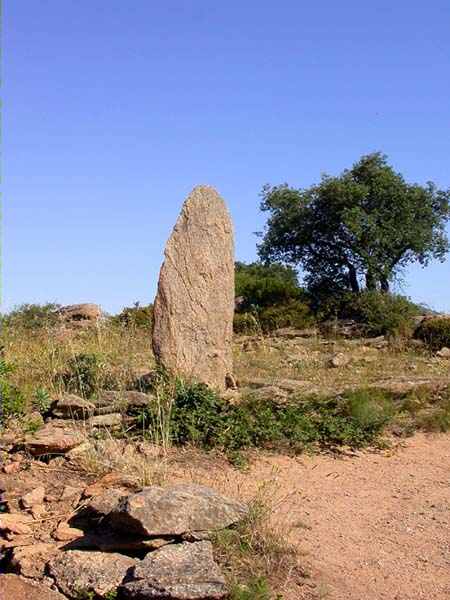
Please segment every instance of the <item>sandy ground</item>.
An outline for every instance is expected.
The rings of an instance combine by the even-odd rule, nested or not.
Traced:
[[[303,558],[317,587],[314,596],[331,600],[442,600],[450,598],[450,436],[431,436],[417,435],[403,443],[403,447],[380,453],[365,453],[337,458],[326,456],[302,457],[298,459],[277,456],[257,461],[249,474],[253,480],[275,478],[277,494],[288,496],[280,505],[279,514],[292,528],[291,535],[299,545]],[[286,599],[295,600],[300,597],[298,592],[287,593]]]

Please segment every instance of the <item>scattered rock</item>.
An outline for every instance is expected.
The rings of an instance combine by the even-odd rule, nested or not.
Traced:
[[[60,522],[57,527],[53,534],[54,539],[58,541],[63,541],[67,542],[70,541],[75,540],[84,536],[84,532],[79,529],[71,527],[67,522]]]
[[[446,347],[444,347],[436,353],[437,356],[441,358],[450,358],[450,348]]]
[[[86,487],[83,493],[83,497],[93,497],[102,494],[107,490],[113,487],[120,488],[125,488],[134,491],[136,490],[136,483],[132,478],[120,473],[112,472],[105,475],[90,485]]]
[[[49,588],[42,584],[36,583],[13,574],[0,575],[0,600],[66,600],[64,596],[59,593],[49,589]]]
[[[141,492],[129,496],[121,501],[116,510],[110,513],[108,521],[112,528],[143,536],[153,537],[177,535],[181,535],[188,532],[221,530],[239,521],[247,515],[247,509],[244,505],[222,496],[207,487],[194,484],[181,484],[168,489],[156,486],[147,487]]]
[[[170,545],[149,554],[134,569],[130,575],[130,579],[120,588],[126,598],[137,600],[164,599],[177,600],[218,600],[228,596],[228,591],[224,577],[220,569],[214,561],[211,542],[201,542]]]
[[[19,472],[21,468],[21,462],[17,461],[8,464],[3,467],[3,472],[6,474],[14,474]]]
[[[35,543],[31,545],[14,548],[11,561],[11,567],[19,574],[27,578],[42,579],[45,575],[46,565],[50,558],[59,551],[58,546],[54,544],[40,543]]]
[[[113,390],[102,390],[95,402],[95,415],[104,415],[119,412],[132,411],[138,409],[144,408],[154,401],[154,396],[150,394],[146,394],[142,392],[130,390],[125,391]]]
[[[351,357],[345,353],[339,352],[332,356],[329,361],[329,366],[334,368],[338,368],[343,367],[349,365],[351,361]]]
[[[252,397],[264,402],[269,402],[284,403],[288,398],[287,392],[281,389],[277,386],[266,385],[265,387],[262,387],[252,391]]]
[[[233,373],[232,351],[234,304],[234,250],[232,221],[223,200],[212,187],[200,186],[194,189],[186,201],[165,250],[165,259],[161,270],[154,310],[153,347],[157,362],[169,372],[200,381],[221,391],[225,391],[227,374]]]
[[[94,404],[74,394],[66,394],[57,400],[52,409],[52,413],[54,417],[65,419],[85,419],[94,414],[95,407]]]
[[[44,501],[45,495],[45,489],[43,486],[39,486],[26,494],[22,496],[21,501],[22,507],[26,509],[30,509],[37,505],[42,505]]]
[[[5,514],[0,514],[0,531],[3,531],[19,535],[28,535],[32,533],[32,531],[29,525],[32,521],[31,517],[28,515],[20,513],[7,513]]]
[[[80,432],[70,429],[58,426],[53,422],[46,424],[44,428],[33,434],[26,436],[24,444],[26,449],[34,456],[40,456],[52,454],[63,454],[75,448],[84,442],[85,438]]]
[[[86,593],[90,592],[104,598],[106,594],[115,591],[122,582],[128,572],[136,563],[135,559],[116,553],[106,553],[91,551],[68,550],[59,554],[48,562],[48,570],[61,592],[73,598],[78,598],[80,590]]]

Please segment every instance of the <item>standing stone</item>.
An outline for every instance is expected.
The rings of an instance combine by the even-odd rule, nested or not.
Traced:
[[[234,300],[234,247],[232,222],[224,201],[212,187],[200,186],[194,189],[186,201],[165,250],[165,259],[161,270],[154,308],[153,348],[157,363],[172,374],[205,383],[219,390],[225,390],[227,375],[232,373],[232,347]]]

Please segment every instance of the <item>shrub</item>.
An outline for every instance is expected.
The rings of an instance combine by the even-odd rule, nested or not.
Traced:
[[[45,304],[24,304],[16,308],[6,315],[2,316],[2,322],[7,326],[14,328],[22,328],[30,330],[54,326],[59,320],[58,311],[60,305],[53,303],[47,303]]]
[[[164,438],[175,445],[193,444],[208,449],[216,447],[232,455],[240,450],[253,447],[290,448],[295,451],[300,451],[313,444],[327,447],[345,445],[361,447],[374,443],[393,413],[390,396],[381,392],[367,391],[352,392],[341,397],[325,398],[313,397],[282,405],[270,400],[263,400],[251,396],[236,405],[231,404],[203,384],[188,384],[178,381],[169,393],[165,392],[160,396],[165,398],[165,403],[151,403],[141,415],[140,425],[148,430],[154,441],[159,441],[161,428],[159,424],[164,423]]]
[[[257,317],[254,313],[246,312],[244,313],[235,313],[234,317],[233,328],[235,333],[239,334],[243,334],[250,335],[258,333],[261,329],[261,327]]]
[[[312,323],[313,319],[308,305],[300,300],[293,300],[286,304],[269,307],[262,310],[259,315],[259,320],[261,327],[265,332],[269,332],[275,329],[286,327],[292,327],[301,328],[306,327]]]
[[[336,318],[353,319],[362,325],[367,335],[377,336],[382,335],[402,336],[411,334],[413,329],[413,317],[422,313],[424,309],[403,296],[375,291],[365,291],[358,294],[348,292],[329,299],[326,303],[322,305],[319,311],[321,319]]]
[[[236,296],[244,299],[240,306],[240,310],[246,312],[250,310],[257,310],[278,304],[282,304],[305,297],[304,292],[298,283],[296,272],[291,268],[275,263],[266,265],[261,263],[246,264],[238,262],[236,265]]]
[[[142,328],[151,329],[153,322],[153,305],[151,304],[147,306],[140,306],[139,302],[136,302],[134,306],[124,308],[120,314],[112,317],[113,322],[130,328]]]
[[[425,319],[415,333],[415,337],[422,340],[433,350],[439,350],[444,347],[450,347],[450,318],[437,318],[433,319]]]
[[[21,416],[25,411],[25,400],[20,390],[9,381],[9,375],[14,372],[14,365],[5,361],[2,359],[0,363],[0,427],[2,426],[4,419],[15,416]]]
[[[86,398],[91,397],[101,386],[101,372],[102,362],[100,354],[90,353],[81,353],[75,355],[68,360],[67,369],[61,376],[63,384],[67,391],[81,395]]]

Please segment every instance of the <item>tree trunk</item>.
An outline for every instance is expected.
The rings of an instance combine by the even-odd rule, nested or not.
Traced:
[[[360,288],[357,276],[357,272],[355,268],[351,265],[348,265],[349,275],[349,280],[351,288],[353,293],[358,293],[360,292]]]
[[[384,277],[383,276],[380,280],[380,283],[382,292],[387,293],[390,291],[389,281]]]
[[[377,286],[376,285],[376,280],[374,276],[372,271],[368,270],[366,274],[366,286],[367,290],[371,291],[375,291]]]

